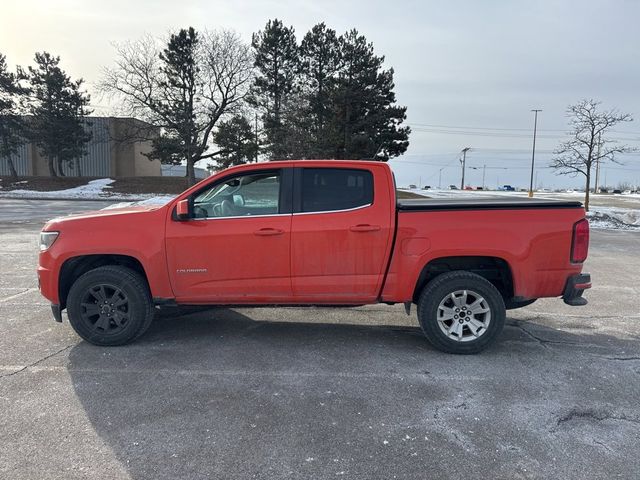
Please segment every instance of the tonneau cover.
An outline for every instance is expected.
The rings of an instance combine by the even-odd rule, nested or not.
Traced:
[[[399,211],[455,210],[482,210],[486,209],[490,210],[515,209],[547,209],[578,208],[582,207],[582,203],[578,201],[569,201],[522,197],[517,197],[457,198],[446,199],[440,198],[408,199],[399,199],[397,202],[397,207]]]

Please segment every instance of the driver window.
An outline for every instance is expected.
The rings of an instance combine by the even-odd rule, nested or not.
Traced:
[[[256,173],[241,175],[227,179],[200,193],[194,198],[194,217],[199,218],[217,218],[279,214],[279,201],[280,171],[265,171]]]

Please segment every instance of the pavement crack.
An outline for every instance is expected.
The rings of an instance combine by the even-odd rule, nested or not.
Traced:
[[[47,360],[69,349],[75,345],[69,345],[59,349],[59,350],[48,355],[20,368],[19,369],[4,375],[0,375],[0,378],[10,377],[18,374],[30,368],[34,367]]]
[[[620,357],[608,356],[596,355],[597,357],[609,360],[620,361],[640,361],[640,356]]]
[[[37,289],[34,288],[27,288],[15,294],[10,295],[10,296],[0,299],[0,303],[4,303],[8,301],[28,293],[33,291]]]
[[[565,414],[557,418],[555,427],[550,431],[554,432],[556,431],[565,424],[572,421],[581,419],[589,421],[598,422],[609,420],[627,422],[640,425],[640,420],[623,414],[615,414],[605,409],[586,408],[586,409],[575,407]]]
[[[548,348],[547,343],[549,343],[548,341],[541,338],[533,334],[528,330],[523,327],[518,323],[509,323],[508,325],[519,329],[523,332],[529,337],[533,339],[538,343],[544,348]]]

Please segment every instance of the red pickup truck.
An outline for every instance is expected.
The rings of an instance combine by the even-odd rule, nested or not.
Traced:
[[[487,347],[502,332],[506,309],[524,307],[540,297],[561,297],[568,305],[584,305],[583,291],[590,287],[590,275],[581,273],[588,252],[589,228],[581,203],[521,198],[450,200],[433,199],[397,200],[393,174],[385,163],[358,161],[306,161],[250,164],[227,169],[195,185],[163,206],[130,206],[59,218],[46,223],[41,234],[38,274],[41,293],[52,303],[53,316],[59,322],[66,307],[70,324],[82,338],[97,345],[120,345],[140,337],[151,323],[156,305],[360,305],[377,303],[404,303],[407,312],[416,303],[418,319],[430,344],[441,350],[454,353],[476,353]]]

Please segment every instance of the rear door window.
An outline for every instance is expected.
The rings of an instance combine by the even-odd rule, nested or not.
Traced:
[[[373,176],[370,171],[357,169],[325,168],[303,168],[301,182],[301,212],[321,212],[353,209],[373,204]]]

